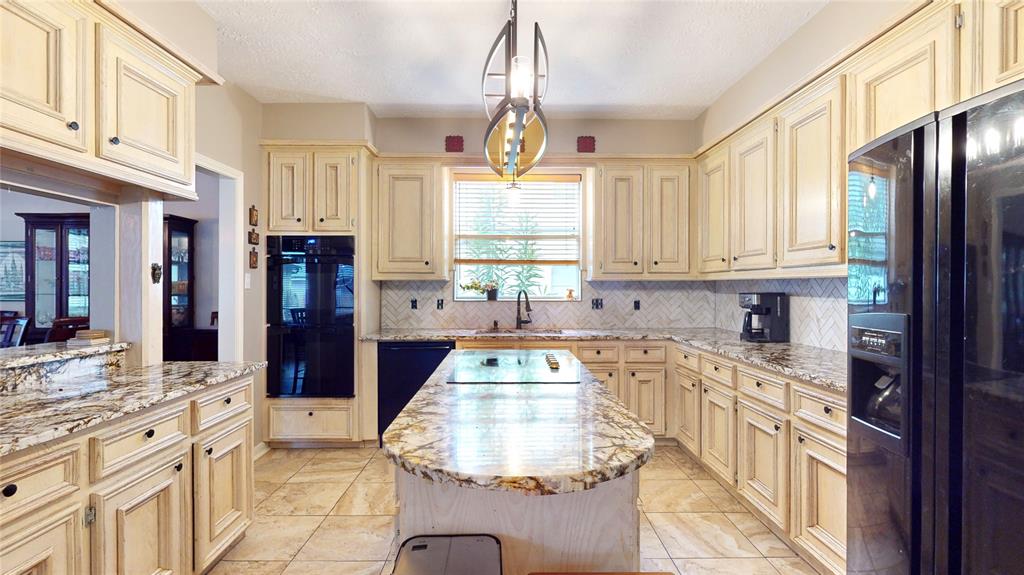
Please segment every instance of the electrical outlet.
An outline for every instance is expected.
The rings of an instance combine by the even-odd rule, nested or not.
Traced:
[[[415,310],[418,309],[418,303],[416,298],[410,300],[410,303],[411,309]]]
[[[439,297],[436,301],[436,306],[437,310],[443,310],[444,306],[444,299]]]
[[[592,309],[595,310],[599,310],[603,309],[603,298],[593,298],[592,301]]]
[[[633,303],[633,309],[637,311],[640,310],[640,301],[639,299],[635,299]]]

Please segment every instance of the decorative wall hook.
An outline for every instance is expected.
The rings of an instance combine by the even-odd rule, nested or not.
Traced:
[[[151,263],[151,279],[153,284],[158,284],[161,282],[163,270],[162,268],[162,264],[156,263]]]

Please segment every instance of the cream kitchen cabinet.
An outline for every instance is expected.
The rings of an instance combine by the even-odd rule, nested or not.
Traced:
[[[628,375],[626,382],[627,387],[626,392],[628,399],[627,405],[630,409],[642,422],[646,424],[654,435],[661,436],[666,433],[665,416],[665,371],[663,367],[654,368],[646,366],[628,366],[624,368]]]
[[[794,542],[821,562],[832,572],[837,574],[846,573],[845,557],[847,545],[846,454],[844,446],[836,439],[830,439],[828,434],[813,432],[810,428],[794,426],[792,448],[794,453],[793,474],[793,523],[791,534]]]
[[[360,182],[357,165],[360,157],[360,149],[352,147],[341,148],[290,146],[268,146],[266,151],[268,211],[269,215],[268,231],[288,233],[302,232],[345,235],[355,233],[357,199]]]
[[[852,58],[848,68],[849,82],[848,106],[850,116],[847,152],[852,151],[878,137],[905,124],[956,102],[958,95],[958,36],[956,23],[959,5],[942,4],[934,8],[926,8],[898,27],[859,52]]]
[[[0,127],[79,152],[88,151],[92,115],[88,108],[90,97],[88,38],[90,19],[79,5],[68,2],[8,1],[0,3],[0,67],[4,71],[0,80]]]
[[[697,218],[699,254],[699,272],[710,272],[725,271],[729,269],[729,164],[729,146],[725,144],[717,147],[706,153],[700,162]]]
[[[58,505],[38,515],[16,522],[5,519],[0,525],[0,564],[5,575],[76,575],[88,573],[82,558],[82,509],[80,503]]]
[[[678,365],[674,368],[675,390],[675,437],[678,442],[693,453],[700,453],[700,440],[701,386],[698,377],[692,372]]]
[[[729,181],[730,185],[728,227],[731,232],[731,269],[740,270],[774,268],[776,264],[776,235],[775,120],[771,118],[755,122],[735,137],[729,145]],[[716,203],[709,197],[709,208]]]
[[[187,452],[179,452],[173,457],[152,463],[126,475],[122,479],[94,492],[91,501],[96,513],[91,540],[92,544],[91,559],[94,573],[148,573],[184,574],[192,572],[187,548],[190,520],[188,471],[189,467]]]
[[[587,369],[591,372],[595,379],[602,383],[612,394],[625,404],[628,400],[625,393],[626,386],[622,385],[621,369],[617,366],[587,365]]]
[[[446,250],[444,231],[447,220],[439,166],[431,163],[415,164],[395,164],[385,163],[378,165],[378,174],[373,195],[373,230],[372,239],[373,265],[372,276],[373,280],[445,279],[447,275]]]
[[[648,168],[646,176],[647,190],[644,204],[645,220],[645,272],[654,276],[671,275],[675,277],[686,274],[690,271],[689,261],[690,211],[690,171],[688,167],[673,167],[653,166]]]
[[[844,151],[844,97],[845,77],[833,76],[804,90],[785,103],[778,113],[778,154],[779,192],[781,200],[780,266],[786,267],[844,263],[845,259],[845,217],[846,155]]]
[[[644,219],[643,211],[644,197],[644,168],[640,166],[603,167],[596,210],[595,242],[597,257],[595,277],[606,276],[642,276],[644,269],[643,241]]]
[[[972,16],[978,20],[977,37],[980,42],[976,49],[980,51],[980,63],[978,73],[982,93],[1024,77],[1024,2],[1017,0],[980,0],[973,3],[975,12]]]
[[[294,232],[305,231],[308,226],[307,201],[307,191],[310,187],[311,173],[311,153],[299,151],[271,151],[269,155],[268,193],[269,203],[269,214],[268,229],[272,232]]]
[[[736,394],[711,383],[704,383],[702,387],[701,408],[701,443],[700,458],[707,468],[717,474],[730,485],[735,485],[736,469]]]
[[[356,220],[355,216],[358,179],[356,168],[358,153],[351,151],[333,151],[329,152],[315,152],[313,158],[312,231],[319,232],[354,233]]]
[[[196,571],[204,571],[210,566],[240,537],[251,522],[253,510],[253,427],[251,421],[243,419],[196,442],[193,447],[194,539],[194,563]]]
[[[788,528],[790,487],[789,482],[789,455],[788,424],[783,415],[744,399],[738,401],[737,418],[737,490],[784,531]]]
[[[268,442],[295,441],[349,441],[353,439],[353,424],[351,399],[289,399],[270,400],[268,407]]]

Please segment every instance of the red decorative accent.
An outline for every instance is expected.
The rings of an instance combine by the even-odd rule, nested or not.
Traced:
[[[453,152],[458,153],[464,152],[464,138],[460,135],[450,135],[445,137],[445,151],[451,153]]]
[[[577,153],[595,153],[596,149],[596,138],[593,136],[579,136],[577,139]]]

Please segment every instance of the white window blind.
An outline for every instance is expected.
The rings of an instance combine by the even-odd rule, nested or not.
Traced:
[[[578,297],[581,250],[581,182],[579,176],[539,175],[518,182],[516,187],[510,187],[509,183],[488,177],[458,177],[454,183],[454,255],[460,281],[478,280],[497,283],[500,296],[514,296],[519,289],[525,289],[533,296],[564,299],[568,288],[573,288]]]

